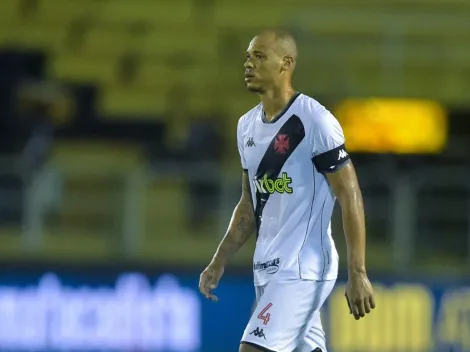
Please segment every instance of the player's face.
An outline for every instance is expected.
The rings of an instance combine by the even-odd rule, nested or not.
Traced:
[[[262,93],[274,86],[275,86],[281,75],[283,60],[275,51],[273,47],[274,45],[273,40],[269,38],[255,37],[250,43],[246,54],[245,71],[245,82],[248,90],[258,93]]]

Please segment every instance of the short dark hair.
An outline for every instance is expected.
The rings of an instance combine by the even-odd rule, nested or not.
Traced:
[[[297,55],[297,45],[295,37],[287,30],[279,28],[272,28],[264,31],[262,32],[264,33],[273,35],[276,41],[280,42],[285,49],[296,59]]]

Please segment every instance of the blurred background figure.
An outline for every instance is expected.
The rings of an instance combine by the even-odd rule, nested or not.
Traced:
[[[202,301],[197,292],[198,277],[225,231],[234,205],[240,196],[240,169],[236,141],[236,127],[239,116],[258,103],[257,97],[246,92],[243,80],[244,53],[253,35],[268,27],[283,27],[296,35],[300,56],[293,82],[297,89],[323,102],[341,122],[363,192],[367,219],[369,274],[377,290],[378,308],[369,320],[357,324],[344,309],[344,289],[341,280],[323,315],[333,352],[470,351],[470,1],[390,0],[387,4],[370,0],[294,1],[164,0],[0,0],[0,300],[0,350],[17,351],[218,351],[229,343],[236,348],[251,310],[250,303],[235,308],[235,302],[248,302],[253,295],[251,245],[235,258],[218,291],[221,301],[215,306]],[[345,252],[339,212],[335,212],[332,227],[344,269]]]

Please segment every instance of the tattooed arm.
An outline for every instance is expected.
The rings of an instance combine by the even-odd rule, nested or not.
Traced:
[[[242,193],[241,198],[234,211],[226,234],[219,245],[212,261],[221,265],[225,265],[230,258],[239,250],[255,230],[255,220],[252,203],[250,189],[248,174],[245,170],[243,174]]]
[[[211,262],[203,272],[200,278],[199,288],[202,294],[208,299],[217,300],[217,297],[210,292],[216,288],[224,270],[224,267],[230,259],[243,245],[255,230],[255,220],[248,175],[245,170],[243,174],[242,192],[241,198],[234,210],[228,229],[224,237],[220,243],[214,256]]]

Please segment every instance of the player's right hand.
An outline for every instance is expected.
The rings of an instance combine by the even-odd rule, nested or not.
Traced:
[[[372,309],[375,309],[375,305],[374,294],[372,286],[366,274],[365,273],[351,274],[350,272],[349,278],[347,283],[345,295],[350,312],[354,317],[357,320],[364,317],[365,315],[370,313]]]
[[[224,272],[224,268],[222,265],[218,265],[214,263],[210,263],[206,268],[200,275],[199,288],[200,292],[208,299],[214,301],[218,301],[218,297],[211,292],[216,289],[218,285],[219,281],[222,276]]]

